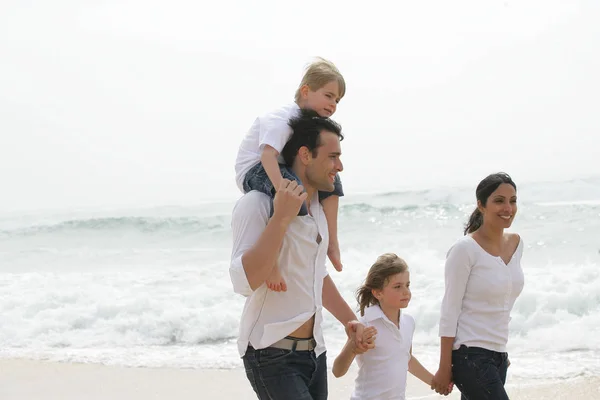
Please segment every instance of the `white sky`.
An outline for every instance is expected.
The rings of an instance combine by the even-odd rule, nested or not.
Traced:
[[[345,76],[348,90],[334,118],[343,125],[347,137],[342,145],[345,170],[342,175],[346,193],[455,185],[473,186],[488,173],[504,169],[517,181],[553,180],[600,174],[600,2],[595,0],[483,1],[376,1],[351,5],[348,1],[154,1],[129,0],[109,1],[72,0],[40,1],[4,0],[0,6],[0,206],[2,210],[130,205],[196,204],[209,199],[233,199],[239,195],[234,182],[233,163],[240,140],[256,116],[291,100],[305,66],[317,54],[335,62]]]

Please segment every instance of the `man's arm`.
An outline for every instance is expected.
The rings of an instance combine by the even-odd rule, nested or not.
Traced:
[[[256,243],[244,253],[241,259],[244,270],[250,287],[253,291],[263,284],[273,269],[276,263],[286,230],[289,224],[274,215],[269,221],[266,227]]]
[[[348,336],[354,341],[358,351],[362,351],[363,352],[373,347],[369,347],[363,343],[364,325],[357,321],[355,314],[343,298],[329,275],[327,275],[323,281],[322,303],[325,308],[339,321],[344,325]]]
[[[356,316],[350,307],[342,297],[330,276],[328,274],[323,281],[323,285],[322,302],[324,307],[339,321],[345,326],[351,321],[356,320]]]
[[[230,268],[230,275],[236,292],[247,296],[264,283],[276,263],[286,230],[293,218],[295,218],[306,196],[302,187],[295,182],[283,179],[273,202],[274,214],[269,220],[268,216],[269,210],[264,201],[265,195],[257,193],[247,194],[242,203],[238,203],[232,217],[232,226],[234,243],[232,261]]]

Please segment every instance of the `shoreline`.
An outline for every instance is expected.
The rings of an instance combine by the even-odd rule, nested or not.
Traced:
[[[0,359],[0,399],[5,400],[55,400],[77,400],[81,399],[92,400],[108,399],[115,400],[176,399],[182,400],[193,399],[223,399],[248,400],[256,398],[246,378],[243,369],[189,369],[130,367],[110,366],[99,364],[70,363],[21,359]],[[522,381],[507,385],[507,390],[512,399],[541,400],[556,399],[600,400],[600,376],[594,377],[582,377],[548,383],[541,383]],[[343,378],[334,378],[330,370],[328,378],[330,400],[349,399],[353,389],[357,368],[352,368]],[[435,394],[429,387],[409,374],[407,385],[407,399],[421,399],[425,400],[444,399],[460,399],[460,394],[456,387],[451,395],[446,397]]]

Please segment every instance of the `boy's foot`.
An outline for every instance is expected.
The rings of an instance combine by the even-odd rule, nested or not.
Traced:
[[[269,289],[276,292],[287,291],[287,287],[286,283],[284,279],[281,275],[278,267],[275,266],[266,281],[266,284]]]
[[[327,254],[331,262],[335,269],[339,272],[341,272],[343,268],[341,261],[339,245],[337,242],[330,242],[328,249]]]

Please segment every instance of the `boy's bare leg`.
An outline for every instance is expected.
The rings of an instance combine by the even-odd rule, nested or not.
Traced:
[[[269,276],[266,281],[267,287],[271,290],[278,292],[283,291],[287,291],[287,287],[286,283],[279,270],[278,266],[274,266],[273,270]]]
[[[329,233],[328,256],[332,264],[337,271],[342,271],[343,266],[341,262],[340,250],[337,233],[338,231],[337,226],[339,202],[339,196],[335,195],[332,195],[322,200],[323,209],[327,220]]]

